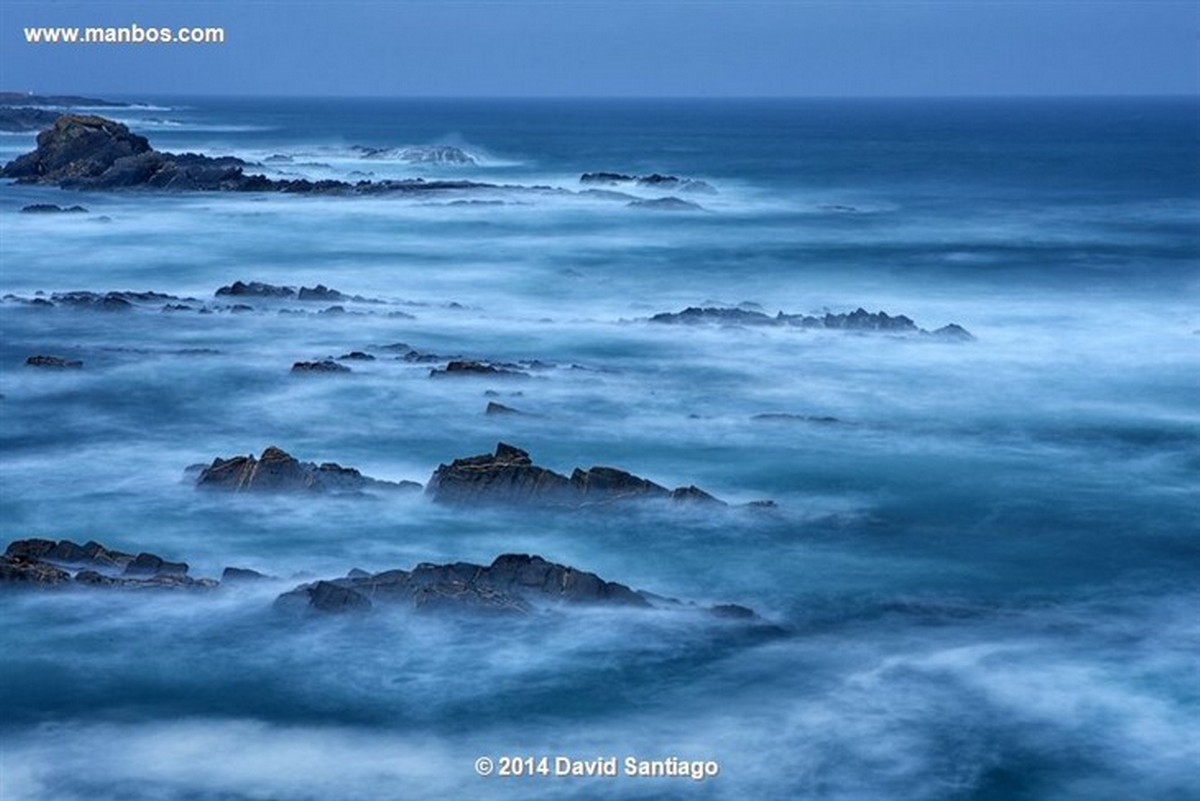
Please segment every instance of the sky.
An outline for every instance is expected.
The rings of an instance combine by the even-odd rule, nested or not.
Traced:
[[[789,1],[519,0],[411,2],[407,0],[164,0],[124,1],[0,0],[0,90],[103,95],[295,95],[537,97],[879,96],[1200,94],[1200,2],[1155,0],[1033,0],[927,2]],[[26,43],[26,26],[133,26],[148,28],[194,26],[225,28],[226,43],[219,45],[55,45]]]

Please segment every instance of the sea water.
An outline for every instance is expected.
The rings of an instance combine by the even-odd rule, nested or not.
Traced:
[[[237,564],[277,577],[208,594],[4,592],[0,784],[4,800],[488,798],[1186,799],[1200,794],[1200,227],[1200,108],[1194,100],[496,101],[138,98],[144,105],[102,110],[168,151],[242,156],[271,177],[459,179],[550,190],[365,197],[71,191],[6,184],[0,188],[0,294],[154,289],[220,308],[215,313],[38,309],[11,299],[0,305],[0,496],[3,539],[65,538],[187,561],[200,577]],[[771,498],[777,510],[705,512],[647,507],[574,512],[436,507],[422,494],[366,498],[198,494],[183,472],[190,465],[278,446],[304,460],[349,464],[376,478],[426,481],[438,463],[491,450],[502,440],[554,470],[613,464],[671,487],[693,483],[733,504]],[[352,618],[281,620],[270,602],[303,580],[447,561],[489,562],[501,552],[535,553],[665,597],[750,606],[777,629],[736,626],[697,615],[587,609],[512,621],[429,618],[381,609]],[[886,310],[930,329],[957,322],[975,341],[768,326],[683,326],[647,322],[655,313],[737,303],[772,314]],[[556,365],[530,381],[430,380],[429,366],[381,358],[338,378],[290,376],[290,364],[396,342],[430,353]],[[476,759],[716,761],[715,777],[479,777]],[[236,315],[212,293],[235,280],[331,287],[386,303],[350,305],[357,314],[282,313],[268,302]],[[675,194],[704,209],[669,213],[581,192],[580,174],[599,170],[703,179],[715,195],[619,187],[645,199]],[[474,165],[416,165],[356,150],[436,144],[463,148]],[[22,365],[34,353],[82,359],[83,370],[51,372]],[[88,214],[19,214],[30,203],[84,204]],[[2,136],[4,161],[33,148],[34,135]],[[527,414],[486,416],[489,400]]]

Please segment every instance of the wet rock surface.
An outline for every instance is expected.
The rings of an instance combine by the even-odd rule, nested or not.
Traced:
[[[189,568],[186,563],[168,561],[155,554],[143,552],[136,555],[109,549],[94,540],[81,545],[69,540],[28,539],[13,541],[0,558],[0,585],[19,585],[28,584],[46,587],[60,587],[72,585],[135,588],[188,589],[210,589],[218,583],[210,579],[197,579],[187,576]]]
[[[724,506],[723,502],[693,485],[672,490],[620,469],[600,466],[585,470],[576,468],[569,477],[535,464],[525,450],[500,442],[494,453],[458,459],[438,467],[428,482],[426,491],[435,502],[456,505],[485,504],[521,504],[578,507],[632,500],[653,499]]]
[[[302,462],[279,448],[273,446],[265,449],[258,459],[251,455],[214,459],[210,465],[199,470],[195,477],[197,489],[232,492],[275,493],[325,493],[356,494],[368,491],[415,491],[421,489],[420,483],[409,481],[392,482],[364,476],[356,469],[331,463]]]
[[[632,609],[692,609],[726,619],[759,620],[750,608],[727,604],[705,608],[642,592],[584,571],[551,562],[537,555],[503,554],[487,566],[462,562],[442,565],[423,563],[410,570],[391,570],[375,574],[355,570],[347,577],[304,584],[279,596],[274,605],[279,609],[295,612],[339,613],[364,611],[378,605],[404,607],[420,613],[462,613],[505,616],[533,614],[546,609],[567,606],[597,606]]]

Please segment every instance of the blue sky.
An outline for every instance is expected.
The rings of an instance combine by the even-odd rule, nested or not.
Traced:
[[[627,0],[533,2],[306,0],[83,2],[0,0],[0,88],[19,90],[132,95],[233,94],[436,96],[826,96],[1200,94],[1200,2],[980,1],[932,2],[635,2]],[[26,44],[25,26],[120,26],[134,23],[145,27],[224,26],[229,41],[221,46],[55,46]]]

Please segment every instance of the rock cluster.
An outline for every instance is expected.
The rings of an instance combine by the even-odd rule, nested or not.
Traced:
[[[26,539],[12,542],[0,558],[0,584],[28,584],[53,587],[74,584],[111,587],[179,589],[210,589],[218,584],[210,579],[194,579],[187,575],[189,568],[186,563],[168,561],[154,554],[144,552],[136,555],[108,549],[94,540],[81,545],[69,540]]]
[[[758,310],[739,307],[689,307],[679,312],[665,312],[656,314],[649,318],[654,323],[695,325],[710,324],[752,326],[787,326],[816,329],[926,334],[946,339],[969,340],[974,338],[965,328],[953,323],[930,332],[918,327],[912,319],[904,315],[890,315],[882,311],[871,313],[861,307],[849,313],[826,313],[822,315],[786,314],[781,311],[775,317]]]
[[[217,457],[210,465],[199,470],[195,485],[200,489],[236,492],[274,493],[285,492],[322,493],[360,493],[366,491],[413,491],[421,489],[421,484],[410,481],[391,482],[365,476],[356,469],[331,463],[302,462],[277,447],[270,446],[257,459],[252,455],[238,456],[227,459]]]

